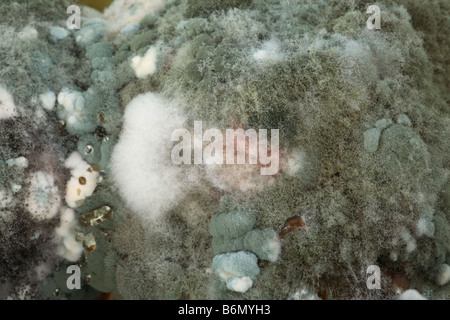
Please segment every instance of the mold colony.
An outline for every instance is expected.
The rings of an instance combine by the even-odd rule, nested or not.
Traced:
[[[400,297],[448,298],[450,221],[448,210],[448,76],[449,27],[447,3],[437,0],[428,3],[406,0],[399,5],[381,0],[382,29],[376,31],[365,28],[367,4],[362,1],[217,1],[203,0],[133,1],[117,0],[104,14],[83,9],[81,30],[65,30],[67,1],[37,1],[27,5],[7,2],[0,4],[0,42],[9,49],[0,48],[0,233],[9,236],[0,245],[0,293],[3,298],[91,298],[102,292],[113,292],[117,297],[183,299],[391,298]],[[172,131],[181,128],[194,133],[196,120],[223,133],[230,128],[279,130],[279,169],[275,175],[264,177],[251,165],[190,165],[171,162]],[[393,285],[376,292],[366,290],[364,269],[378,263],[384,275],[391,278]],[[83,281],[82,290],[72,291],[65,286],[67,264],[79,264]],[[428,24],[424,17],[433,16],[437,24]]]

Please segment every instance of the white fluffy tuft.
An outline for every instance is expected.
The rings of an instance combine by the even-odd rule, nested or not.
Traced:
[[[272,40],[265,41],[262,46],[263,47],[259,49],[253,53],[253,57],[256,61],[261,62],[274,62],[282,60],[283,56],[282,56],[279,42],[275,39],[270,39]]]
[[[423,296],[418,292],[419,291],[413,289],[411,289],[404,291],[398,298],[398,300],[428,300]]]
[[[22,41],[29,41],[34,40],[38,38],[38,31],[34,28],[30,26],[28,26],[24,28],[18,33],[18,38]]]
[[[67,123],[72,125],[76,122],[83,118],[83,113],[85,106],[85,100],[81,92],[76,91],[68,88],[63,88],[58,95],[58,103],[63,106],[66,112],[68,113],[67,118]]]
[[[429,237],[433,237],[435,230],[435,226],[433,222],[429,218],[425,217],[422,217],[418,220],[416,228],[416,233],[419,237],[424,235]]]
[[[185,178],[183,169],[172,164],[171,155],[172,142],[171,137],[172,131],[182,127],[186,119],[180,114],[176,105],[172,102],[152,93],[147,93],[138,96],[131,101],[125,111],[123,129],[119,141],[114,149],[111,160],[111,167],[113,178],[121,194],[132,210],[144,217],[155,218],[170,208],[183,193],[183,182]]]
[[[236,292],[244,293],[245,292],[250,288],[252,287],[253,283],[252,279],[247,276],[243,276],[245,277],[237,278],[232,278],[232,280],[227,282],[227,288]]]
[[[133,57],[131,61],[131,65],[135,73],[138,78],[144,78],[156,72],[157,68],[156,64],[157,60],[157,51],[156,47],[150,47],[147,51],[143,57],[139,56]]]
[[[0,120],[9,118],[14,117],[18,115],[17,112],[12,95],[10,94],[6,88],[0,85]]]
[[[437,284],[440,286],[443,286],[449,283],[450,281],[450,267],[449,265],[444,263],[445,264],[441,264],[438,268],[435,279]]]
[[[57,250],[57,254],[61,257],[73,262],[77,261],[81,256],[83,249],[82,243],[75,239],[75,233],[74,229],[77,223],[74,210],[69,208],[63,208],[61,215],[60,226],[56,228],[56,240],[59,244]]]
[[[67,182],[65,199],[67,203],[70,207],[74,208],[80,205],[84,202],[84,199],[92,195],[97,185],[97,180],[99,176],[98,171],[93,170],[93,168],[86,162],[82,159],[81,155],[77,152],[73,152],[65,161],[65,167],[72,170],[71,171],[72,178]]]
[[[49,90],[49,91],[46,92],[41,94],[39,97],[43,108],[49,111],[53,110],[55,106],[56,98],[56,97],[55,93]]]
[[[405,242],[406,246],[406,252],[409,253],[413,252],[416,248],[417,246],[415,238],[413,237],[409,231],[404,228],[401,233],[401,237],[404,242]]]

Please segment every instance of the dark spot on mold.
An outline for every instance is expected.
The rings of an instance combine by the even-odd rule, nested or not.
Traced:
[[[258,266],[259,268],[263,268],[267,266],[269,263],[269,261],[265,260],[258,259]]]
[[[103,113],[99,113],[97,116],[97,117],[99,121],[104,122],[105,120],[105,115]]]
[[[107,134],[106,130],[101,126],[97,126],[95,130],[95,134],[101,138],[105,137]]]
[[[295,230],[306,227],[306,225],[303,220],[300,216],[295,216],[286,220],[285,224],[283,228],[279,234],[279,237],[282,238],[288,233]]]

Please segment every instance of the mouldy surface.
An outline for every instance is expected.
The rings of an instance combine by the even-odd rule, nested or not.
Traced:
[[[446,0],[377,1],[381,11],[381,30],[369,30],[366,26],[368,1],[250,0],[116,0],[102,12],[81,5],[81,30],[67,30],[67,8],[73,1],[60,0],[0,1],[0,237],[0,299],[92,299],[104,293],[119,299],[450,299],[450,220],[449,143],[450,3]],[[174,130],[190,136],[196,145],[194,121],[202,121],[203,132],[212,128],[225,135],[226,129],[263,130],[279,129],[279,150],[272,144],[270,154],[280,160],[277,175],[260,175],[262,164],[173,164],[171,151],[179,141],[171,138]],[[381,290],[368,290],[366,269],[373,264],[381,269]],[[80,267],[81,290],[71,290],[66,283],[70,264]]]

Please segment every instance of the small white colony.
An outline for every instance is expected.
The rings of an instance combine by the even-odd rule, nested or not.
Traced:
[[[283,57],[281,53],[281,49],[278,40],[274,39],[269,39],[271,40],[266,41],[262,44],[262,48],[261,48],[257,50],[253,53],[253,57],[256,61],[261,62],[274,62],[282,60]]]
[[[0,86],[0,120],[9,118],[14,117],[18,115],[14,101],[12,96],[8,91],[6,88],[1,85]]]
[[[85,100],[81,92],[76,91],[68,88],[63,88],[58,95],[58,103],[63,106],[66,113],[66,121],[68,125],[75,125],[76,121],[77,122],[83,119],[83,113],[85,105]]]
[[[13,158],[6,161],[6,165],[7,164],[10,166],[15,166],[21,169],[24,169],[28,167],[28,160],[24,157],[20,157],[16,158]]]
[[[27,26],[21,30],[18,34],[18,36],[19,40],[23,41],[27,41],[34,40],[38,38],[38,31],[34,28],[30,26]]]
[[[53,42],[55,42],[59,40],[65,39],[70,33],[66,28],[59,27],[57,26],[53,26],[49,28],[50,32],[50,37]]]
[[[35,274],[37,278],[37,280],[42,281],[46,279],[48,275],[50,275],[52,272],[51,267],[44,262],[39,263],[34,269]]]
[[[238,277],[230,277],[226,280],[227,288],[230,290],[237,292],[243,293],[247,291],[248,289],[252,287],[253,283],[252,279],[249,276],[245,276],[240,278]]]
[[[233,291],[243,293],[253,286],[253,281],[260,272],[257,262],[258,260],[256,256],[252,253],[241,251],[240,252],[236,252],[225,254],[216,255],[213,259],[212,267],[215,273],[225,282],[228,289]]]
[[[54,178],[52,174],[41,171],[33,173],[28,177],[28,182],[29,184],[27,197],[25,201],[25,205],[28,212],[35,218],[40,220],[51,219],[56,215],[61,204],[61,199],[59,193],[58,187],[54,185]]]
[[[49,90],[44,93],[42,93],[39,97],[42,106],[45,110],[49,111],[53,110],[55,106],[56,98],[55,93]]]
[[[416,240],[406,228],[403,228],[401,233],[401,237],[404,242],[406,245],[406,252],[409,253],[413,252],[416,248],[417,247]]]
[[[135,73],[138,78],[144,78],[156,72],[157,68],[156,64],[157,60],[157,51],[156,47],[152,46],[147,51],[144,56],[137,56],[133,57],[131,61],[131,65]]]
[[[435,277],[436,284],[443,286],[449,283],[450,281],[450,267],[449,265],[444,263],[439,266]]]
[[[83,204],[85,198],[92,195],[97,185],[97,180],[99,176],[98,168],[96,166],[92,166],[82,159],[81,155],[77,152],[73,152],[65,161],[65,167],[71,170],[71,177],[66,186],[66,192],[65,199],[68,205],[73,208]]]
[[[287,156],[285,161],[282,164],[282,168],[283,172],[285,172],[290,176],[294,176],[304,168],[306,161],[306,156],[303,150],[295,150]]]
[[[435,226],[432,220],[432,216],[422,216],[418,221],[416,227],[416,232],[417,236],[421,237],[422,236],[433,237],[435,230]]]
[[[428,300],[423,296],[416,290],[412,289],[411,289],[409,289],[405,291],[396,299],[401,300]]]
[[[320,299],[315,292],[309,290],[307,287],[303,286],[295,291],[288,299],[289,300],[320,300]]]
[[[81,256],[83,249],[82,243],[76,240],[75,235],[74,229],[77,223],[75,219],[75,213],[73,209],[67,208],[63,208],[61,215],[60,226],[56,228],[55,232],[57,236],[55,240],[59,243],[57,250],[57,254],[61,257],[73,262],[77,261]]]

